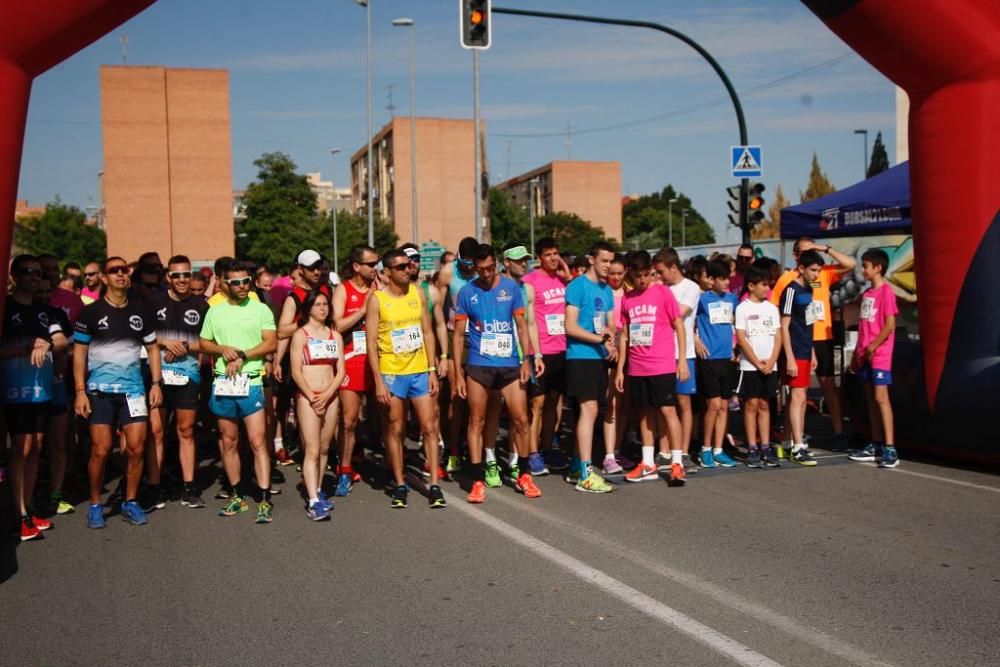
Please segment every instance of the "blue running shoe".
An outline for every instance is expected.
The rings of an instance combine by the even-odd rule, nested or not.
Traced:
[[[333,501],[329,499],[325,493],[321,489],[318,493],[318,498],[319,502],[325,509],[328,513],[333,511],[334,507]]]
[[[342,474],[338,476],[337,485],[333,494],[336,497],[346,497],[351,491],[352,486],[351,481],[351,474]]]
[[[106,527],[106,522],[103,513],[103,505],[99,503],[97,504],[90,504],[88,508],[87,522],[88,528],[97,529],[101,529]]]
[[[716,468],[717,466],[714,459],[712,450],[702,450],[700,454],[700,466],[704,468]]]
[[[551,448],[544,451],[542,455],[545,463],[552,472],[559,472],[565,470],[569,467],[569,458],[561,451],[555,448]]]
[[[307,508],[307,516],[314,521],[318,521],[327,520],[331,518],[329,510],[326,507],[322,500],[321,500]]]
[[[723,451],[724,452],[714,453],[713,451],[713,459],[716,464],[725,467],[734,467],[738,464],[736,461]]]
[[[122,504],[121,509],[121,513],[122,519],[134,525],[144,525],[148,523],[146,514],[136,501],[127,501]]]
[[[899,465],[900,461],[896,447],[892,446],[884,446],[882,452],[882,456],[878,466],[880,468],[895,468]]]
[[[549,474],[549,469],[546,465],[544,460],[541,454],[537,452],[530,454],[528,460],[528,469],[532,476],[543,476]]]
[[[882,457],[882,446],[869,442],[863,449],[855,451],[848,455],[848,458],[853,461],[860,462],[872,462],[880,460]]]

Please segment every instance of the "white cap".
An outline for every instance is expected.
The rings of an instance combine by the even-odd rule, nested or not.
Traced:
[[[300,253],[297,258],[297,264],[304,267],[310,267],[321,261],[321,255],[316,251],[308,248]]]
[[[418,249],[411,247],[405,247],[404,252],[408,258],[412,258],[420,255],[420,251]]]

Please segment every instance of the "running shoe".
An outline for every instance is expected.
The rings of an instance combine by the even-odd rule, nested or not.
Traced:
[[[833,435],[831,446],[833,452],[844,452],[848,450],[849,446],[849,439],[846,433],[837,433]]]
[[[278,465],[282,466],[286,466],[294,464],[296,462],[294,460],[285,448],[279,448],[275,453],[275,458]]]
[[[773,449],[768,447],[763,450],[762,455],[763,465],[766,467],[780,467],[780,463]]]
[[[207,505],[198,492],[196,486],[185,487],[185,488],[182,494],[181,505],[191,508],[203,508]]]
[[[683,464],[677,463],[672,463],[670,469],[670,477],[668,483],[671,486],[684,486],[686,483],[686,477]]]
[[[352,488],[351,475],[347,473],[343,473],[338,476],[337,484],[333,494],[336,497],[346,497],[350,493]]]
[[[716,464],[725,467],[733,467],[737,465],[736,461],[724,451],[720,452],[713,452],[713,459]]]
[[[515,488],[518,492],[523,493],[526,498],[536,498],[541,497],[542,493],[540,489],[535,484],[530,474],[525,472],[515,479]]]
[[[488,461],[485,466],[485,483],[488,488],[498,488],[502,486],[502,482],[499,467],[496,461]]]
[[[640,463],[625,476],[626,481],[631,482],[656,481],[659,476],[659,472],[656,466]]]
[[[321,501],[317,501],[317,502],[307,507],[306,512],[310,519],[314,521],[330,520],[331,516],[329,511]]]
[[[739,411],[741,408],[741,406],[739,398],[734,396],[735,397],[731,397],[728,403],[728,411]]]
[[[121,515],[123,520],[137,526],[147,524],[148,520],[146,514],[135,500],[122,503],[121,510]]]
[[[330,500],[321,488],[318,492],[318,499],[320,504],[322,504],[325,509],[328,513],[334,511],[334,504],[332,500]]]
[[[756,449],[750,449],[746,459],[746,466],[750,468],[757,469],[763,468],[762,458],[760,452]]]
[[[812,456],[807,448],[804,447],[791,453],[791,460],[795,463],[804,466],[812,467],[817,465],[816,461]]]
[[[273,520],[273,507],[271,503],[265,500],[264,500],[259,503],[255,522],[259,524],[271,523]]]
[[[29,515],[29,517],[32,521],[32,522],[39,530],[44,531],[50,530],[53,526],[52,522],[51,522],[46,519],[33,515]]]
[[[619,450],[614,453],[614,456],[618,464],[624,469],[628,470],[636,466],[638,464],[636,462],[626,456]]]
[[[613,455],[610,455],[605,457],[604,461],[602,463],[602,467],[604,474],[608,475],[613,474],[619,474],[624,472],[623,468],[617,461]]]
[[[580,481],[581,475],[579,469],[573,469],[568,472],[564,477],[564,481],[570,484],[577,485]]]
[[[520,465],[514,464],[509,467],[508,475],[510,480],[515,483],[521,474],[521,470]]]
[[[873,462],[881,460],[883,456],[883,447],[874,443],[870,442],[862,449],[847,455],[850,460],[858,462]]]
[[[655,457],[655,461],[654,463],[658,470],[664,471],[669,470],[672,464],[672,460],[671,456],[662,452],[658,452]]]
[[[390,508],[405,508],[409,505],[407,501],[408,495],[408,487],[405,485],[398,485],[392,490]]]
[[[543,458],[550,471],[559,472],[569,468],[569,458],[560,450],[553,447],[542,452]]]
[[[882,456],[878,466],[880,468],[895,468],[899,466],[900,460],[896,447],[892,446],[884,446],[882,450]]]
[[[461,471],[461,457],[454,455],[448,455],[445,470],[449,473],[455,473]]]
[[[72,513],[76,510],[73,505],[66,501],[65,496],[61,491],[54,491],[50,493],[49,498],[50,505],[57,515]]]
[[[140,506],[144,512],[148,513],[156,509],[164,509],[166,506],[166,499],[161,486],[147,486],[140,498],[139,502]]]
[[[103,512],[103,505],[99,503],[96,504],[92,503],[88,507],[88,511],[87,522],[88,528],[97,529],[105,528],[106,524]]]
[[[480,504],[485,501],[486,493],[486,486],[482,481],[476,480],[467,496],[467,503]]]
[[[41,531],[35,524],[30,516],[22,516],[19,528],[19,537],[22,542],[37,538],[41,536]]]
[[[702,450],[700,454],[700,466],[704,468],[716,468],[717,465],[714,460],[712,450]]]
[[[223,482],[219,489],[215,492],[214,498],[218,500],[227,500],[232,497],[233,493],[232,489],[228,485],[227,483]]]
[[[685,452],[682,455],[682,464],[684,469],[687,474],[695,474],[698,472],[698,468],[696,464],[692,460],[689,454]]]
[[[609,484],[599,475],[595,472],[591,470],[586,478],[581,480],[576,484],[575,489],[579,491],[598,494],[603,493],[611,493],[615,488]]]
[[[445,508],[447,504],[440,486],[436,485],[431,485],[428,490],[429,504],[432,509]]]
[[[234,492],[228,499],[228,501],[224,507],[218,511],[219,516],[233,516],[237,514],[247,512],[249,509],[249,505],[244,497]]]
[[[778,460],[785,460],[787,457],[786,448],[779,444],[774,446],[775,455]]]
[[[544,476],[549,474],[549,470],[545,463],[544,459],[539,452],[534,452],[529,455],[528,462],[528,467],[531,474],[535,476]]]
[[[421,472],[422,476],[426,479],[431,479],[429,463],[424,462]],[[448,479],[448,473],[444,468],[439,466],[438,475],[440,479]]]

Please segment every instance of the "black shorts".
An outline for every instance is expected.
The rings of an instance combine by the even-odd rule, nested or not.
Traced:
[[[676,406],[676,373],[649,376],[628,376],[628,386],[630,404],[640,408],[658,408],[668,406]]]
[[[169,410],[197,410],[199,401],[200,384],[190,380],[184,385],[162,385],[163,401],[163,407]]]
[[[45,433],[47,429],[47,424],[50,417],[50,403],[29,403],[7,404],[4,407],[7,432],[12,435],[25,435],[37,433]]]
[[[604,401],[607,396],[609,378],[605,360],[583,359],[566,360],[566,379],[567,387],[566,396],[575,398],[579,401],[588,401],[593,400]]]
[[[736,389],[736,393],[741,397],[746,399],[755,398],[771,399],[777,395],[779,374],[776,370],[768,375],[763,374],[759,371],[741,370]]]
[[[116,423],[123,427],[133,423],[144,423],[148,421],[148,401],[145,415],[132,416],[128,404],[126,395],[113,393],[97,392],[88,394],[91,408],[90,425],[109,425],[113,427]],[[142,400],[146,400],[144,395]]]
[[[818,377],[832,377],[835,375],[834,356],[834,344],[832,340],[824,341],[813,341],[813,347],[817,360],[817,366],[815,372]]]
[[[543,354],[543,362],[545,366],[545,370],[542,376],[533,378],[533,384],[536,390],[536,394],[554,393],[565,394],[567,387],[567,365],[565,352],[552,354]]]
[[[520,379],[520,367],[498,367],[475,365],[469,365],[465,367],[465,373],[468,379],[473,380],[488,390],[500,390],[512,383]]]
[[[697,375],[697,383],[700,395],[705,399],[716,398],[730,399],[732,393],[733,382],[732,371],[732,362],[727,359],[704,359],[698,358],[696,363]]]

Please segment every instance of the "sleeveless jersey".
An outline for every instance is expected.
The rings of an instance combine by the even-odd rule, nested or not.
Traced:
[[[356,357],[363,357],[366,353],[364,317],[352,329],[343,332],[345,355],[345,359],[349,360]],[[359,290],[350,279],[343,282],[345,293],[344,317],[348,317],[365,307],[367,292]],[[368,289],[374,289],[373,285]]]
[[[429,366],[423,340],[422,321],[423,313],[418,288],[411,284],[406,295],[398,299],[381,290],[375,293],[379,306],[378,345],[380,357],[380,372],[389,375],[401,375],[428,372]]]

